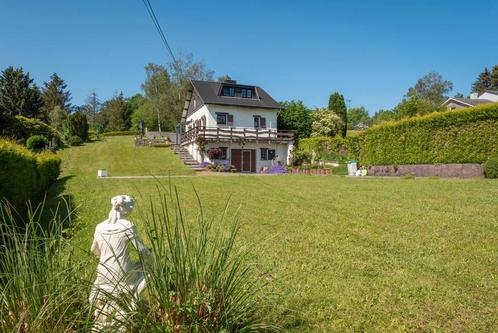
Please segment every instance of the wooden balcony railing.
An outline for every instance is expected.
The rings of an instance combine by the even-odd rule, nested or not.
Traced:
[[[197,128],[193,128],[182,134],[181,141],[182,144],[187,144],[194,141],[199,137],[204,139],[207,141],[229,141],[233,142],[248,141],[268,141],[286,143],[294,141],[294,133],[290,131],[271,129],[236,128],[205,127],[199,127]]]

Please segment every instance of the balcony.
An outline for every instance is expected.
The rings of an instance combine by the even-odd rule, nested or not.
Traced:
[[[181,139],[181,143],[182,145],[194,142],[199,138],[201,138],[207,141],[216,142],[261,142],[284,143],[292,143],[294,140],[294,133],[290,131],[271,129],[238,128],[204,127],[196,127],[198,128],[193,128],[182,134]]]

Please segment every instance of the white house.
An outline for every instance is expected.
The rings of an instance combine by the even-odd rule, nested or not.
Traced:
[[[271,167],[279,164],[284,165],[290,163],[290,156],[294,141],[293,132],[277,130],[277,115],[280,110],[280,106],[271,96],[258,86],[237,84],[233,79],[222,82],[198,81],[192,80],[191,89],[183,110],[180,137],[180,145],[185,147],[195,160],[200,163],[204,162],[230,164],[234,165],[239,172],[260,172],[266,167]]]
[[[483,104],[498,102],[498,91],[488,90],[481,94],[476,93],[472,93],[468,98],[459,98],[455,97],[447,99],[442,105],[442,106],[447,108],[448,110],[452,110],[471,107]]]

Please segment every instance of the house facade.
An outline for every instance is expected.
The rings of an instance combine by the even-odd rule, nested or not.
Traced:
[[[221,164],[231,164],[240,172],[259,172],[277,165],[289,165],[294,141],[293,132],[277,130],[277,115],[280,110],[280,106],[268,93],[258,86],[242,85],[231,80],[222,82],[198,81],[191,81],[191,88],[183,110],[179,144],[186,148],[193,158],[200,163],[205,162]]]
[[[483,104],[493,103],[498,102],[498,91],[489,90],[479,95],[478,93],[473,93],[467,98],[458,98],[456,97],[450,98],[441,105],[449,110],[461,109],[471,107]]]

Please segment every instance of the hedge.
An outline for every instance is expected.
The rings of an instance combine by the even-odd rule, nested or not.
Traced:
[[[104,136],[122,136],[135,135],[138,133],[135,131],[111,131],[109,132],[105,132],[101,134]]]
[[[26,202],[31,201],[35,203],[42,198],[48,187],[59,177],[61,161],[55,154],[49,152],[45,152],[37,154],[32,152],[28,149],[11,141],[5,140],[0,140],[0,199],[7,199],[18,211],[24,211],[26,207]]]
[[[318,156],[322,158],[338,157],[334,159],[353,158],[358,159],[362,165],[391,165],[414,164],[459,163],[482,163],[498,152],[498,102],[465,109],[442,112],[436,112],[425,116],[410,118],[395,122],[390,122],[371,128],[351,137],[342,138],[313,138],[300,140],[299,150],[309,151],[314,150]]]

